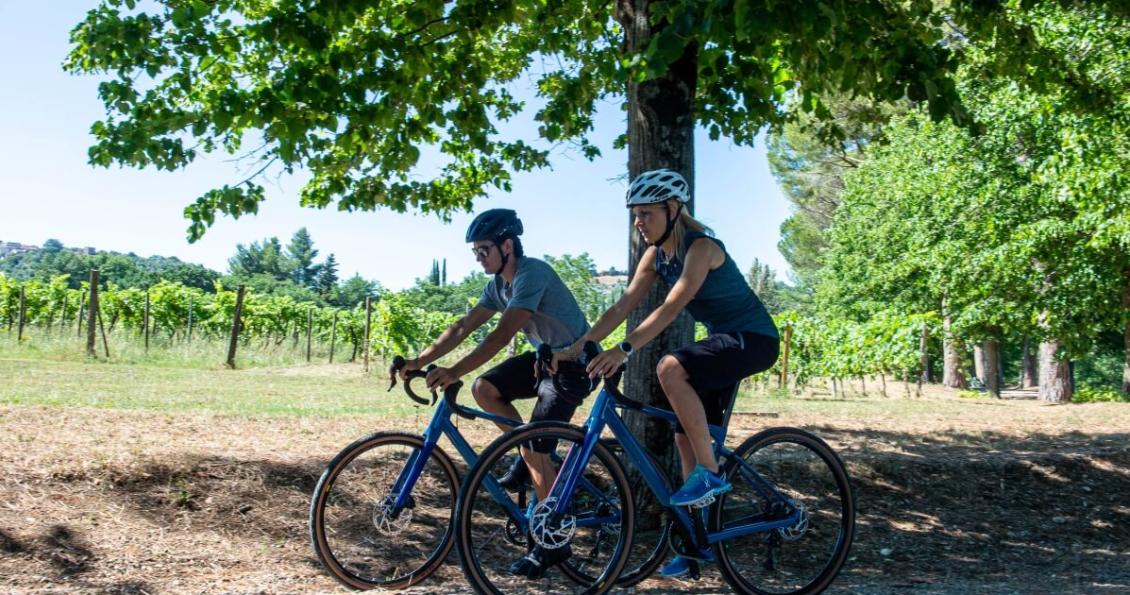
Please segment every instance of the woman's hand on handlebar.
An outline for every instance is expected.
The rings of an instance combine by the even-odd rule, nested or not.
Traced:
[[[461,380],[458,376],[453,373],[451,368],[440,367],[436,367],[429,371],[426,378],[426,383],[429,390],[440,390],[445,389],[450,385]]]
[[[586,368],[590,378],[602,378],[612,374],[623,364],[627,361],[627,355],[618,348],[614,348],[602,352],[590,361]]]

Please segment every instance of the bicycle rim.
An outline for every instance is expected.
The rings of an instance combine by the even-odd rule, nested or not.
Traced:
[[[622,465],[630,485],[634,501],[635,517],[632,540],[627,561],[616,582],[618,588],[626,588],[637,584],[655,572],[669,553],[669,542],[672,525],[665,506],[660,504],[634,463],[626,457],[622,447],[616,439],[602,439],[601,444],[605,446]],[[573,564],[565,563],[561,570],[571,579],[580,584],[591,584],[596,580]],[[610,532],[620,530],[617,524],[606,528]],[[614,547],[614,542],[606,541],[601,544],[605,547]],[[662,468],[652,459],[652,463],[662,472]]]
[[[447,455],[437,447],[427,459],[412,490],[408,506],[398,511],[391,508],[394,485],[409,459],[423,447],[422,438],[410,434],[378,433],[355,442],[340,453],[325,470],[315,489],[310,512],[311,537],[316,555],[333,577],[341,583],[357,589],[399,589],[418,583],[432,574],[443,562],[451,548],[457,480],[455,469]]]
[[[556,440],[555,455],[564,459],[570,446],[582,442],[583,433],[566,424],[535,424],[513,433],[505,434],[486,449],[461,486],[457,515],[458,545],[464,572],[473,588],[479,593],[603,593],[612,587],[626,560],[627,545],[631,542],[633,513],[627,479],[615,458],[599,444],[585,468],[584,478],[573,495],[566,517],[535,528],[535,541],[557,548],[567,546],[572,553],[567,562],[576,577],[592,577],[582,584],[566,579],[561,565],[551,568],[543,579],[533,579],[510,575],[510,565],[527,554],[527,540],[514,535],[516,522],[486,487],[487,476],[497,478],[504,474],[512,457],[517,456],[521,445],[537,440]],[[619,519],[619,527],[611,531],[614,518]]]
[[[846,559],[854,533],[855,506],[848,477],[841,461],[824,442],[810,433],[788,428],[765,430],[747,440],[723,467],[734,489],[720,498],[710,511],[710,531],[756,522],[786,518],[791,511],[779,501],[760,493],[748,469],[752,468],[802,513],[798,522],[785,527],[725,540],[714,547],[722,575],[737,592],[771,595],[819,593],[831,583]]]

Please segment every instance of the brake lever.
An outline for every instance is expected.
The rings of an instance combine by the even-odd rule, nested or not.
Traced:
[[[398,355],[393,358],[393,360],[388,372],[390,384],[386,392],[390,392],[397,384],[398,373],[406,364],[406,360],[402,356]]]

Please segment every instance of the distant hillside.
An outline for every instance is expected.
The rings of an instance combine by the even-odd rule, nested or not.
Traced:
[[[97,268],[105,281],[123,287],[148,287],[163,279],[210,291],[221,274],[198,264],[186,263],[175,257],[154,256],[142,257],[132,253],[101,252],[89,247],[75,249],[66,247],[54,240],[50,240],[42,247],[32,246],[10,242],[3,244],[8,247],[19,245],[18,249],[7,250],[0,255],[0,273],[19,280],[35,279],[48,280],[56,276],[65,274],[70,276],[70,286],[77,289],[83,280],[87,279],[92,268]]]

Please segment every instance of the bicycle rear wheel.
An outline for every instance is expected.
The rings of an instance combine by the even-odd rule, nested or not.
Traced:
[[[309,523],[312,543],[317,557],[336,580],[355,589],[398,589],[407,587],[426,579],[441,565],[452,547],[452,526],[457,493],[457,476],[455,468],[447,454],[437,446],[424,461],[405,508],[394,510],[396,482],[410,460],[418,458],[424,445],[421,437],[410,434],[383,432],[365,437],[348,446],[330,462],[316,486],[311,504]]]
[[[527,538],[516,535],[518,523],[510,511],[517,508],[511,503],[501,504],[488,479],[501,477],[510,458],[517,455],[521,446],[533,444],[534,440],[549,440],[557,442],[552,456],[565,461],[570,448],[581,446],[585,435],[579,428],[556,422],[538,422],[505,434],[488,446],[468,473],[460,489],[456,523],[458,548],[464,573],[473,589],[481,593],[523,593],[528,592],[601,594],[615,586],[615,580],[627,560],[627,550],[632,538],[633,509],[629,484],[619,463],[606,447],[598,443],[573,494],[569,495],[570,503],[563,519],[542,518],[558,494],[553,494],[534,511],[534,525],[529,532],[534,542],[551,549],[569,548],[572,554],[562,565],[568,565],[570,575],[582,583],[563,579],[561,566],[552,569],[540,582],[510,574],[508,567],[527,553]],[[564,484],[564,478],[553,487],[560,489]]]
[[[793,507],[801,513],[798,522],[788,526],[725,540],[715,545],[715,553],[720,571],[736,592],[772,595],[819,593],[828,587],[845,562],[854,534],[855,503],[844,465],[830,447],[813,434],[794,428],[773,428],[759,433],[745,441],[721,467],[733,486],[732,491],[720,497],[709,511],[709,529],[713,532],[746,524],[787,518]],[[784,498],[767,497],[773,489]]]

